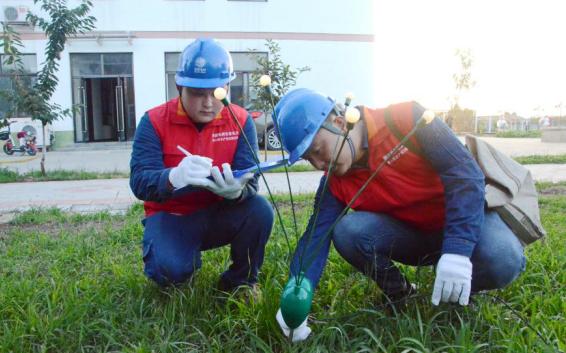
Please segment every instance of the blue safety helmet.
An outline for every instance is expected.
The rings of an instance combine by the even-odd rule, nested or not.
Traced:
[[[218,42],[213,39],[203,39],[199,38],[187,46],[181,55],[178,68],[175,77],[176,84],[179,86],[197,88],[215,88],[224,86],[234,79],[236,75],[233,70],[233,65],[231,56],[228,51],[221,46]]]
[[[315,136],[329,115],[335,109],[335,101],[331,98],[309,89],[302,88],[291,91],[281,98],[275,108],[275,112],[276,126],[278,126],[283,146],[289,154],[289,163],[292,164],[299,160],[311,145]]]

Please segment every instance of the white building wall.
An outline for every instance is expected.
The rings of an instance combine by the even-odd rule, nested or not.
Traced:
[[[373,65],[373,15],[372,0],[270,0],[265,2],[214,0],[95,0],[91,14],[97,18],[95,33],[103,37],[98,41],[93,38],[70,39],[61,57],[59,75],[60,81],[52,100],[65,108],[72,106],[72,91],[69,53],[133,53],[133,70],[137,121],[147,109],[165,102],[166,96],[165,65],[164,58],[165,52],[179,52],[195,38],[199,36],[215,37],[230,51],[267,50],[264,46],[265,38],[273,38],[280,44],[283,61],[294,67],[311,66],[311,71],[301,74],[297,83],[297,87],[309,87],[331,95],[341,101],[345,93],[351,91],[356,97],[354,104],[372,104],[374,100]],[[37,53],[38,65],[44,61],[45,39],[23,34],[25,53]],[[0,6],[26,6],[37,12],[32,0],[2,0]],[[73,130],[73,120],[69,118],[54,123],[53,128],[56,132]],[[119,39],[104,38],[118,34],[124,37]],[[78,1],[70,1],[69,5],[76,5]],[[129,41],[125,36],[129,35],[133,36]]]
[[[232,31],[255,32],[284,32],[372,34],[372,0],[269,0],[265,2],[214,0],[95,0],[92,15],[97,18],[97,30],[148,31]]]

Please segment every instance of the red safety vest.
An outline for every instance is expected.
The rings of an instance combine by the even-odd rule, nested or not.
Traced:
[[[176,167],[185,156],[177,147],[179,145],[191,153],[197,155],[209,157],[213,160],[213,165],[218,167],[222,170],[222,163],[232,163],[236,150],[240,134],[238,126],[230,115],[228,110],[225,106],[216,118],[204,126],[200,132],[186,114],[179,99],[175,98],[163,104],[148,111],[149,119],[161,142],[163,155],[163,161],[166,168]],[[207,207],[223,198],[205,190],[190,193],[161,203],[149,201],[144,202],[146,217],[161,211],[178,214],[188,214]],[[244,127],[248,114],[244,109],[236,105],[231,104],[230,106],[241,126]]]
[[[427,160],[403,146],[400,151],[390,159],[388,163],[372,181],[351,207],[355,210],[360,210],[386,214],[423,231],[437,231],[443,229],[445,218],[445,209],[444,188],[439,176]],[[384,159],[391,149],[399,143],[399,139],[389,129],[385,121],[385,109],[371,109],[363,107],[363,116],[368,132],[369,169],[352,169],[341,177],[335,176],[331,177],[329,184],[332,194],[344,203],[348,203],[373,172]],[[413,113],[413,102],[392,105],[388,107],[392,121],[403,136],[409,132],[414,126]],[[411,141],[419,151],[419,145],[413,134]]]

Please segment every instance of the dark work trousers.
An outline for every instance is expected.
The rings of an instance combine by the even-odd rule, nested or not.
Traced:
[[[162,286],[182,283],[190,279],[194,272],[201,267],[201,251],[216,248],[230,244],[231,265],[221,276],[224,287],[233,288],[242,285],[251,285],[257,282],[257,276],[264,259],[264,250],[273,226],[273,212],[272,207],[265,198],[259,195],[255,195],[240,203],[220,202],[209,207],[187,215],[178,215],[162,212],[150,216],[144,219],[143,260],[145,265],[144,272],[151,279]]]
[[[370,276],[387,295],[394,297],[408,290],[408,283],[393,262],[394,261],[413,266],[435,265],[441,255],[442,234],[423,234],[397,220],[382,214],[361,211],[350,213],[339,222],[334,232],[333,241],[335,247],[342,257],[360,271]],[[472,292],[491,289],[502,288],[516,279],[525,268],[526,261],[521,243],[495,211],[486,211],[478,240],[471,258],[473,266],[472,281]]]

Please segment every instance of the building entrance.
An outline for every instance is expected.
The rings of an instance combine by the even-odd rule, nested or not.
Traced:
[[[75,142],[125,141],[133,139],[136,127],[135,112],[135,100],[132,71],[132,54],[116,54],[71,54],[71,69],[73,73],[73,103],[77,108],[74,113]]]

